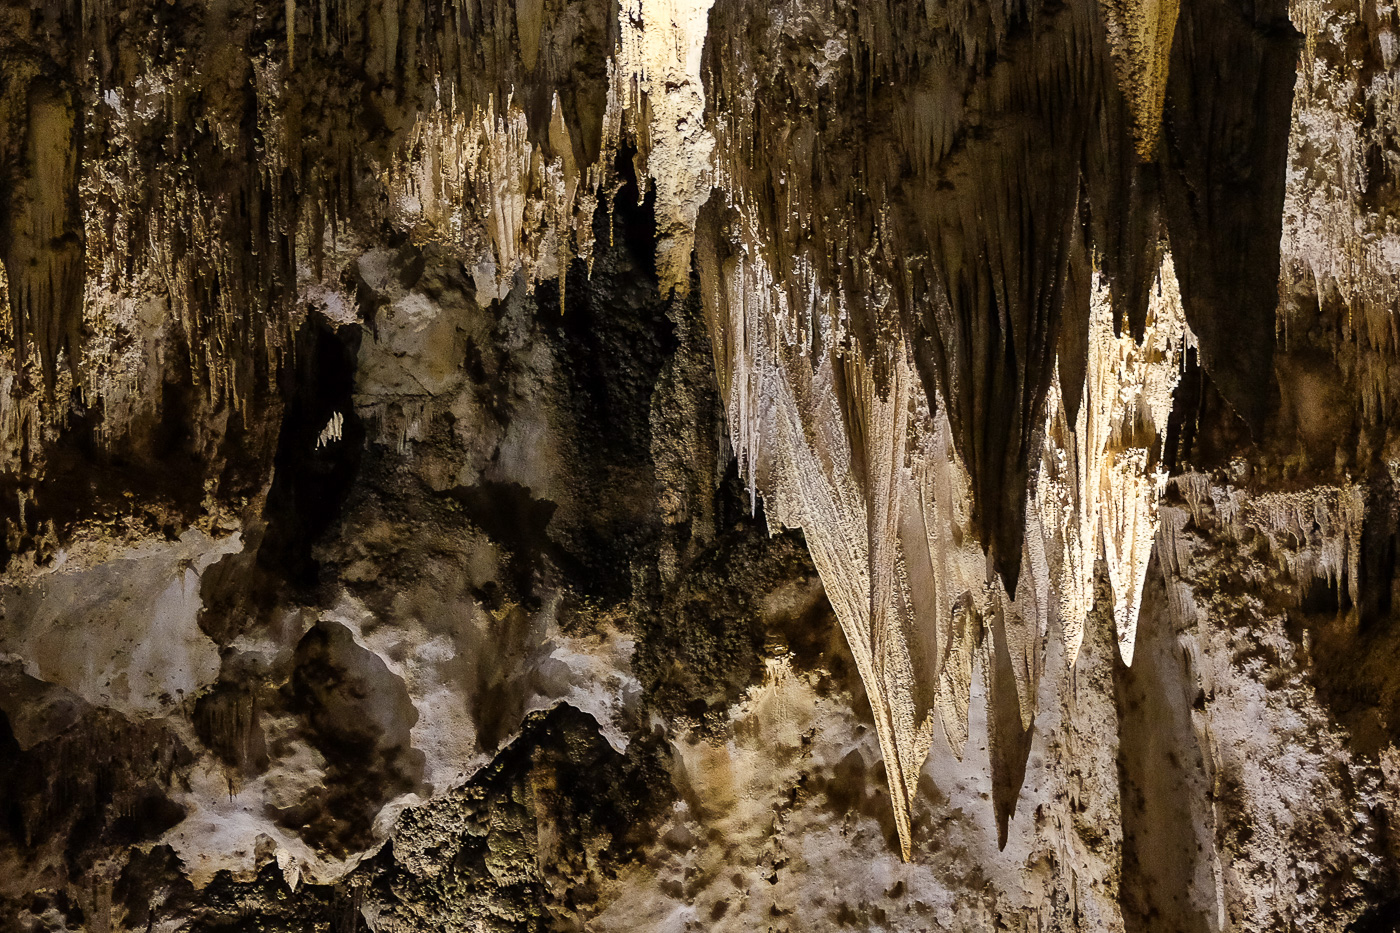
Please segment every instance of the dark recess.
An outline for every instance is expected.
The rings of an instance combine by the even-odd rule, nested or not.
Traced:
[[[274,464],[273,478],[264,513],[268,525],[257,560],[263,569],[282,575],[292,585],[312,587],[318,582],[318,567],[310,549],[338,518],[360,466],[366,433],[353,405],[354,377],[360,338],[359,326],[336,328],[314,313],[306,318],[296,336],[294,362],[282,379],[286,401]],[[317,447],[317,438],[336,412],[343,418],[342,439]]]

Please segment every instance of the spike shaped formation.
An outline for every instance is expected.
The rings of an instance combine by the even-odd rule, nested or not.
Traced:
[[[705,123],[705,96],[701,73],[701,59],[707,33],[707,17],[715,0],[622,0],[619,6],[620,43],[618,50],[619,79],[626,95],[625,104],[635,123],[638,114],[648,114],[646,126],[634,126],[641,164],[638,174],[650,176],[656,187],[657,235],[657,269],[663,293],[675,288],[684,294],[689,287],[695,224],[700,208],[709,196],[714,138]]]
[[[708,323],[735,450],[750,482],[762,488],[769,524],[804,529],[808,546],[868,690],[886,764],[902,847],[909,852],[911,803],[932,733],[927,703],[919,704],[907,628],[913,622],[898,530],[908,484],[904,464],[913,381],[900,347],[880,362],[888,382],[883,393],[875,389],[875,364],[854,354],[843,357],[831,352],[809,356],[783,333],[783,296],[756,250],[723,255],[728,238],[706,241],[703,230],[697,252]]]
[[[59,354],[66,353],[71,364],[78,358],[83,265],[76,232],[80,224],[72,194],[77,179],[77,139],[81,134],[73,102],[69,94],[36,78],[27,86],[7,90],[28,105],[16,141],[23,147],[17,159],[23,166],[22,182],[18,185],[0,218],[0,257],[6,269],[12,314],[12,332],[4,336],[11,338],[19,365],[38,360],[46,390],[52,397],[59,380]]]
[[[1158,524],[1157,507],[1168,477],[1162,463],[1167,421],[1188,335],[1170,253],[1164,255],[1156,285],[1151,291],[1145,333],[1141,341],[1115,331],[1113,305],[1107,285],[1096,271],[1091,298],[1088,364],[1079,412],[1071,425],[1067,416],[1058,379],[1047,406],[1046,442],[1033,501],[1047,535],[1046,548],[1057,597],[1067,664],[1073,667],[1083,640],[1085,619],[1092,606],[1096,560],[1103,558],[1114,595],[1114,613],[1120,651],[1126,665],[1132,662],[1138,607]]]
[[[1021,570],[1015,593],[1009,595],[989,564],[971,517],[971,485],[942,410],[931,413],[902,341],[871,361],[858,349],[817,351],[798,341],[785,291],[777,286],[742,211],[732,210],[718,229],[702,226],[697,255],[710,333],[736,451],[747,479],[762,493],[769,523],[802,529],[868,691],[885,758],[903,851],[910,852],[912,806],[922,765],[932,743],[934,712],[955,756],[964,750],[974,659],[980,658],[992,683],[989,736],[1001,834],[1014,804],[1034,714],[1042,641],[1057,610],[1072,665],[1092,597],[1094,559],[1103,554],[1113,586],[1119,639],[1125,662],[1131,663],[1138,604],[1157,526],[1157,505],[1166,480],[1160,453],[1186,335],[1170,259],[1164,261],[1142,341],[1114,334],[1108,289],[1096,276],[1085,399],[1073,428],[1068,426],[1058,392],[1053,393],[1040,482],[1027,508]],[[823,303],[813,281],[813,304]]]

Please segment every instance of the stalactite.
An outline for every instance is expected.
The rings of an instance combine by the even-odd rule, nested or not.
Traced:
[[[618,11],[620,32],[617,81],[627,108],[648,114],[649,121],[637,131],[639,158],[657,189],[657,265],[663,291],[688,292],[694,231],[697,216],[710,191],[713,137],[705,122],[705,98],[701,75],[701,56],[706,35],[707,17],[714,0],[622,0]]]
[[[1180,2],[1176,0],[1101,0],[1117,78],[1131,111],[1131,128],[1136,155],[1143,161],[1152,161],[1156,155],[1166,94],[1168,68]]]
[[[1183,0],[1168,80],[1162,205],[1176,260],[1185,317],[1197,340],[1201,362],[1216,387],[1256,437],[1261,436],[1270,405],[1269,387],[1275,343],[1283,204],[1286,184],[1290,116],[1300,39],[1281,0],[1237,5],[1196,0]]]
[[[317,437],[315,447],[318,449],[341,440],[343,435],[344,423],[343,413],[334,412]]]
[[[724,256],[725,241],[702,229],[699,257],[702,288],[716,300],[705,307],[736,454],[752,491],[763,489],[766,516],[774,527],[801,527],[871,698],[889,780],[902,847],[908,857],[912,801],[932,734],[932,697],[917,698],[918,676],[907,633],[915,622],[899,533],[912,479],[904,464],[916,379],[900,346],[879,361],[866,361],[856,354],[809,357],[781,336],[782,294],[754,250]]]
[[[285,10],[284,8],[287,53],[287,65],[289,71],[294,69],[296,57],[295,50],[296,20],[296,0],[285,0]]]
[[[77,134],[75,105],[68,91],[37,79],[17,82],[17,96],[26,102],[22,119],[9,121],[23,147],[18,170],[21,180],[11,199],[0,237],[8,283],[12,329],[10,337],[20,364],[32,353],[39,364],[46,390],[52,398],[62,369],[79,363],[79,332],[83,273],[77,207]]]
[[[1163,457],[1167,421],[1187,339],[1173,263],[1169,254],[1163,260],[1150,300],[1146,329],[1141,341],[1116,332],[1114,303],[1105,280],[1095,272],[1089,321],[1089,359],[1078,417],[1070,425],[1058,385],[1048,405],[1045,446],[1033,504],[1048,535],[1046,546],[1056,591],[1067,660],[1072,667],[1083,639],[1083,625],[1093,601],[1096,560],[1104,558],[1114,593],[1119,645],[1125,663],[1131,664],[1138,605],[1156,531],[1157,507],[1166,479]]]

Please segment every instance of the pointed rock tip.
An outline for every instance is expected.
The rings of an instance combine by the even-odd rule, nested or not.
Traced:
[[[984,538],[987,542],[987,555],[993,571],[1001,581],[1008,596],[1014,597],[1018,585],[1021,566],[1024,531],[1023,523],[1015,523],[1010,527],[1003,522],[988,530]]]

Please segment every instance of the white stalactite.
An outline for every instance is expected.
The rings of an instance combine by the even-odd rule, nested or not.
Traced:
[[[620,43],[618,51],[618,71],[613,80],[623,88],[622,106],[639,113],[643,96],[646,100],[647,126],[636,131],[640,157],[656,187],[657,267],[663,294],[676,287],[682,294],[688,291],[696,218],[710,191],[714,138],[705,125],[701,61],[712,0],[622,0],[619,9]]]
[[[1150,301],[1143,341],[1115,332],[1113,308],[1107,284],[1096,272],[1092,296],[1088,366],[1081,404],[1074,426],[1068,425],[1058,380],[1047,401],[1046,445],[1031,505],[1047,533],[1045,546],[1054,580],[1067,661],[1073,667],[1083,640],[1085,619],[1093,603],[1095,564],[1103,556],[1114,595],[1114,614],[1120,651],[1125,662],[1131,665],[1140,599],[1158,523],[1157,510],[1167,480],[1162,457],[1173,391],[1180,377],[1181,355],[1189,338],[1170,253],[1164,257]]]
[[[730,235],[737,252],[718,267],[718,253],[701,265],[706,311],[734,446],[752,496],[762,495],[771,525],[801,528],[867,688],[885,756],[902,845],[908,852],[911,808],[937,714],[950,747],[960,757],[965,747],[974,655],[989,655],[980,627],[987,624],[1010,657],[1010,678],[997,689],[1015,689],[1022,730],[1032,727],[1043,651],[1053,612],[1058,612],[1071,665],[1077,654],[1093,593],[1096,560],[1103,556],[1114,593],[1114,615],[1121,655],[1131,663],[1140,598],[1158,527],[1158,504],[1164,488],[1163,443],[1187,334],[1171,258],[1163,259],[1142,342],[1116,333],[1107,285],[1095,276],[1086,386],[1076,424],[1068,426],[1058,386],[1051,394],[1041,476],[1028,506],[1022,571],[1015,594],[1006,593],[972,527],[970,479],[954,448],[946,415],[931,408],[902,342],[894,342],[880,359],[868,360],[856,348],[830,349],[813,359],[806,322],[815,309],[831,305],[812,278],[800,283],[797,309],[767,267],[753,223],[741,218]]]

